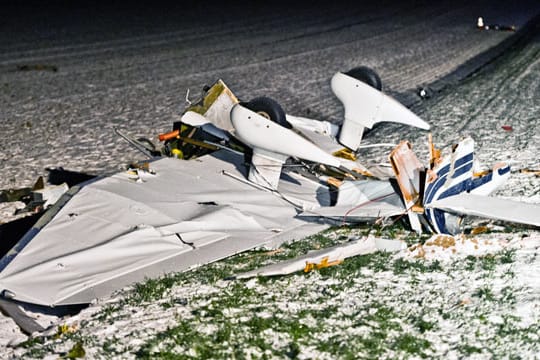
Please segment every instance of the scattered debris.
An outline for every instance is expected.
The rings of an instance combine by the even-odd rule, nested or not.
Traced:
[[[537,177],[540,177],[540,170],[531,169],[525,168],[526,169],[521,169],[520,172],[525,174],[529,174],[533,175]]]
[[[435,234],[422,245],[420,244],[414,245],[401,255],[406,258],[447,261],[451,261],[457,257],[473,256],[478,257],[496,253],[503,250],[512,244],[503,239],[484,239],[480,240],[470,235],[461,234],[453,236],[447,235]]]
[[[408,142],[402,141],[389,155],[391,166],[364,166],[356,155],[365,129],[388,120],[428,130],[429,125],[408,109],[364,80],[366,67],[353,72],[336,73],[332,79],[332,89],[345,108],[342,125],[285,114],[278,102],[264,97],[241,103],[220,79],[198,101],[189,103],[180,121],[173,124],[173,131],[160,136],[163,146],[159,150],[145,138],[133,138],[116,129],[117,134],[146,155],[150,161],[132,165],[127,171],[91,180],[69,189],[0,261],[0,291],[4,300],[34,304],[46,310],[88,303],[136,281],[190,269],[247,250],[263,246],[273,248],[286,241],[316,233],[336,223],[375,222],[407,214],[413,231],[443,234],[418,247],[415,256],[428,256],[430,246],[453,248],[451,234],[460,234],[462,216],[469,214],[540,227],[540,206],[486,196],[504,183],[510,174],[510,166],[498,163],[490,170],[479,169],[474,158],[474,141],[470,138],[463,139],[444,154],[429,139],[430,161],[427,167],[418,160]],[[309,254],[299,259],[257,270],[255,274],[317,269],[338,264],[347,257],[379,249],[401,249],[401,242],[369,238]],[[58,199],[57,187],[30,193]]]
[[[27,187],[23,188],[0,190],[0,203],[5,202],[22,202],[26,204],[24,208],[15,210],[15,214],[26,213],[37,213],[41,212],[54,204],[60,197],[64,193],[69,189],[69,186],[65,183],[58,185],[45,185],[43,177],[39,177],[35,184],[32,188]]]

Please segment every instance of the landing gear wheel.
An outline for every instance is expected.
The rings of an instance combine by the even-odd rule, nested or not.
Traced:
[[[356,67],[344,73],[350,76],[369,85],[374,88],[380,91],[382,90],[382,82],[378,74],[372,69],[368,67],[364,66],[359,66],[361,67]]]
[[[286,128],[292,128],[291,124],[286,120],[286,116],[285,112],[278,102],[270,98],[266,97],[258,97],[253,99],[246,103],[242,103],[243,106],[272,121]]]

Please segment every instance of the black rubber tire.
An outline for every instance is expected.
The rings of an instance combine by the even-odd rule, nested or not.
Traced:
[[[344,73],[350,76],[369,85],[374,88],[380,91],[382,90],[382,82],[378,74],[372,69],[368,67],[364,66],[359,66],[361,67],[356,67]]]
[[[244,106],[252,111],[253,111],[288,129],[292,128],[291,124],[286,120],[286,116],[285,112],[278,102],[268,97],[258,97],[253,99],[248,102],[241,104]]]

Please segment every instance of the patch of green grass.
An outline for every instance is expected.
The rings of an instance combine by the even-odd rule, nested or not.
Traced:
[[[464,269],[470,271],[476,271],[480,270],[490,272],[494,271],[497,265],[502,264],[510,264],[515,262],[515,257],[516,249],[505,249],[495,254],[490,254],[483,256],[476,257],[471,255],[467,256],[464,260]]]
[[[477,297],[484,300],[490,301],[494,301],[495,297],[490,287],[486,285],[487,286],[480,287],[475,290],[472,294],[472,296]]]
[[[186,354],[189,349],[194,353],[193,358],[231,358],[230,349],[233,348],[234,358],[245,358],[244,350],[249,347],[254,347],[260,352],[264,353],[268,352],[274,356],[294,358],[300,353],[300,348],[296,340],[309,338],[310,329],[296,318],[282,318],[277,316],[261,317],[255,314],[248,319],[235,325],[226,319],[222,319],[218,316],[205,321],[217,325],[218,329],[210,334],[202,333],[197,330],[197,322],[182,321],[176,326],[161,333],[145,344],[136,354],[139,358],[168,358],[176,356],[192,358]],[[292,340],[280,347],[276,347],[272,340],[264,334],[265,330],[270,330],[281,333],[289,334]]]
[[[341,265],[320,269],[319,272],[323,275],[329,277],[339,276],[340,278],[360,276],[358,274],[362,268],[368,268],[377,272],[384,271],[388,271],[390,268],[391,259],[393,255],[392,253],[381,251],[379,251],[374,253],[357,256],[346,259]]]
[[[409,317],[408,320],[421,334],[424,334],[425,332],[433,330],[437,328],[437,326],[436,322],[429,321],[425,320],[421,314],[416,314]]]
[[[46,343],[47,338],[39,336],[40,337],[32,337],[17,346],[27,349],[26,356],[30,358],[43,358],[47,354],[53,351],[53,345],[49,343]]]
[[[197,340],[196,333],[191,325],[187,322],[181,322],[173,328],[168,329],[155,335],[155,336],[136,352],[137,357],[146,359],[153,358],[170,358],[169,355],[173,355],[168,350],[164,349],[162,350],[158,349],[158,346],[166,342],[172,342],[180,346],[186,346]]]
[[[477,261],[478,263],[478,258],[474,256],[470,255],[468,255],[464,260],[465,264],[464,265],[464,269],[468,271],[473,271],[476,269]],[[455,266],[459,266],[459,262],[458,264],[453,265]]]
[[[503,264],[507,264],[515,262],[515,259],[516,249],[505,249],[498,254],[499,262],[499,263]]]
[[[409,271],[415,271],[423,273],[427,272],[442,271],[443,269],[441,265],[440,261],[436,260],[431,262],[427,262],[423,260],[410,261],[403,258],[397,258],[393,263],[393,270],[394,274],[403,274]]]
[[[482,353],[482,349],[468,344],[463,344],[459,346],[458,349],[462,354],[470,356],[471,355],[477,353]]]
[[[526,331],[527,329],[522,328],[518,325],[520,318],[516,316],[508,314],[505,314],[501,317],[503,318],[503,322],[495,325],[496,329],[497,335],[503,337],[510,337],[521,333]]]
[[[500,303],[501,302],[505,304],[509,304],[513,305],[516,304],[516,297],[514,293],[515,289],[510,286],[507,286],[501,289]]]
[[[310,251],[316,249],[320,249],[329,247],[337,244],[337,241],[333,239],[328,236],[328,230],[323,232],[309,237],[303,240],[284,244],[282,247],[285,251],[276,255],[275,258],[280,259],[288,259],[296,257],[305,254]]]
[[[424,339],[418,337],[408,333],[405,333],[398,336],[394,343],[394,347],[397,349],[412,355],[418,355],[424,358],[427,357],[425,351],[431,349],[431,344],[428,340]]]
[[[103,352],[109,355],[119,355],[117,348],[117,347],[119,340],[116,336],[110,336],[112,337],[107,337],[102,345],[102,348]]]
[[[384,330],[400,330],[401,328],[400,324],[396,321],[399,317],[391,308],[381,303],[374,302],[370,307],[377,310],[371,312],[367,315],[363,317],[362,322],[368,326],[370,322],[372,323],[376,323],[378,328]]]
[[[489,271],[493,271],[495,268],[497,264],[497,259],[495,255],[489,255],[483,256],[479,258],[481,262],[481,266],[482,270]]]
[[[157,279],[148,279],[144,282],[135,284],[135,293],[132,299],[138,302],[147,302],[155,299],[162,298],[165,292],[169,290],[176,282],[174,276],[167,276]]]
[[[121,316],[120,311],[126,302],[127,301],[123,300],[119,302],[114,304],[107,304],[102,307],[98,313],[97,312],[96,319],[99,321],[107,321],[111,322],[114,320],[118,320]]]
[[[71,359],[82,358],[86,356],[86,352],[84,348],[83,344],[81,341],[77,342],[76,342],[66,355],[66,358]]]
[[[387,225],[380,225],[376,224],[371,226],[370,231],[371,234],[376,236],[391,239],[401,239],[405,240],[414,241],[414,243],[418,243],[419,236],[403,226],[404,224],[401,222],[394,222]]]

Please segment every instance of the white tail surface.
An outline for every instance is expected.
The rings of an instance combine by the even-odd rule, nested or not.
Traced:
[[[342,144],[354,150],[358,148],[361,140],[364,127],[372,128],[374,124],[385,121],[399,123],[417,127],[426,130],[430,129],[430,125],[424,121],[400,103],[376,89],[348,75],[338,72],[333,77],[331,82],[332,90],[338,98],[343,104],[345,109],[345,116],[342,127],[339,140]]]
[[[435,201],[427,205],[428,208],[433,208],[456,213],[512,222],[540,227],[540,205],[536,204],[519,202],[500,198],[475,195],[468,193],[461,193],[457,195]]]

